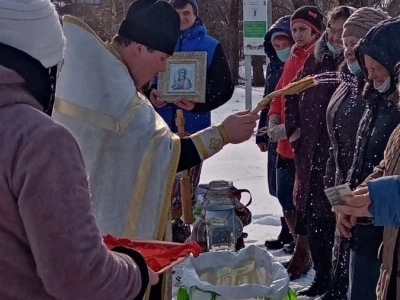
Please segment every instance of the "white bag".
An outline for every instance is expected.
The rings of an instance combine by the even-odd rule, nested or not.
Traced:
[[[285,268],[269,253],[265,250],[255,246],[249,246],[236,253],[232,252],[209,252],[202,254],[197,258],[190,257],[182,263],[183,270],[180,283],[180,289],[178,293],[178,300],[224,300],[239,299],[243,300],[264,299],[278,300],[291,299],[292,292],[289,289],[289,277]]]

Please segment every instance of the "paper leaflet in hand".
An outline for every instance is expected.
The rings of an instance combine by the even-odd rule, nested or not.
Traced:
[[[341,185],[335,186],[324,190],[325,193],[332,206],[338,205],[342,205],[344,201],[343,199],[346,197],[351,197],[353,196],[352,192],[350,188],[347,184],[343,184]]]

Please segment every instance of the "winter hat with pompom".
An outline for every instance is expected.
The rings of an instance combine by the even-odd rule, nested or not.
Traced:
[[[20,50],[39,61],[46,68],[53,67],[62,61],[65,41],[58,15],[53,4],[48,0],[0,0],[0,43],[7,45]]]
[[[370,29],[382,21],[390,18],[388,14],[380,9],[376,9],[371,7],[363,7],[358,9],[348,18],[344,24],[342,38],[353,36],[359,38],[364,38]]]

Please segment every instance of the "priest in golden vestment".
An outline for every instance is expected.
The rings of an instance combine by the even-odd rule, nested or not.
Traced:
[[[170,209],[172,188],[176,173],[194,166],[218,152],[228,143],[240,143],[250,138],[259,116],[245,112],[230,116],[217,126],[212,126],[186,138],[180,138],[171,132],[165,122],[154,110],[151,104],[140,90],[159,73],[165,71],[167,58],[173,54],[175,44],[180,33],[180,17],[172,6],[165,1],[139,0],[131,5],[112,43],[104,43],[88,25],[73,17],[68,16],[64,17],[63,28],[67,43],[63,62],[59,72],[56,91],[56,99],[52,117],[65,126],[72,132],[81,147],[90,180],[90,187],[93,200],[93,211],[102,234],[107,234],[135,239],[160,240],[171,240],[171,225],[168,221]],[[163,296],[150,296],[151,300],[170,299],[170,282],[166,283],[164,278]]]

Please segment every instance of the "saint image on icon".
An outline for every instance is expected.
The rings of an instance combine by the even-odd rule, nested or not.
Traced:
[[[175,78],[171,87],[173,91],[174,90],[191,90],[192,88],[192,83],[190,79],[188,78],[187,77],[187,70],[184,68],[179,68],[181,69],[178,69],[176,75],[175,73]]]

